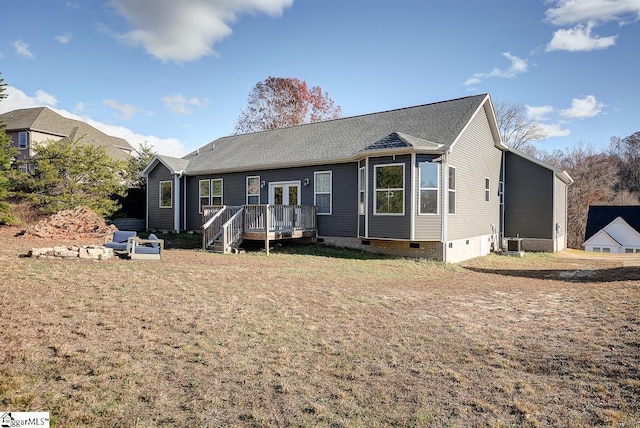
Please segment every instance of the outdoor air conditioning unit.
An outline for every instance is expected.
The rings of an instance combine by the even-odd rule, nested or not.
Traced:
[[[522,239],[520,238],[507,238],[507,244],[506,242],[507,251],[510,252],[521,252],[522,250]]]

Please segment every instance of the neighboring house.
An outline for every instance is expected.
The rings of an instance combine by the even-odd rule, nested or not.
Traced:
[[[105,148],[108,155],[117,160],[124,160],[130,158],[133,148],[126,140],[107,135],[84,122],[64,117],[46,107],[31,108],[14,110],[0,115],[5,131],[11,139],[13,144],[19,151],[16,161],[21,169],[26,172],[31,170],[30,162],[34,155],[34,144],[50,141],[58,141],[64,139]]]
[[[640,206],[590,206],[589,209],[585,234],[585,241],[582,245],[584,246],[586,251],[609,253],[640,253]]]
[[[484,94],[412,107],[217,139],[181,159],[157,155],[142,173],[147,177],[147,225],[148,229],[201,230],[208,205],[247,206],[261,204],[317,207],[317,237],[324,242],[381,252],[455,262],[487,254],[499,246],[505,231],[535,240],[547,241],[542,247],[549,252],[565,248],[566,188],[571,178],[548,165],[508,148],[502,141],[489,95]],[[532,195],[546,193],[552,202],[535,203],[539,216],[527,216],[527,222],[540,222],[539,227],[525,228],[503,216],[514,215],[531,208],[527,197],[506,199],[510,190]],[[509,162],[522,164],[536,176],[536,180],[508,168]]]

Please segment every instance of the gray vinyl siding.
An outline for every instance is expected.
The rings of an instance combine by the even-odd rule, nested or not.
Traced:
[[[390,156],[373,158],[369,158],[368,181],[367,187],[368,197],[368,238],[374,238],[399,239],[407,240],[411,238],[411,199],[412,195],[411,190],[411,178],[412,172],[410,155],[398,155],[394,157]],[[375,194],[375,166],[386,164],[397,164],[401,163],[405,165],[404,170],[405,181],[404,188],[404,215],[374,215]]]
[[[514,237],[518,235],[522,238],[553,239],[553,229],[554,175],[553,171],[536,164],[509,151],[506,155],[505,176],[505,236]]]
[[[443,178],[442,173],[442,165],[438,161],[439,171],[439,179],[440,187],[438,191],[438,214],[420,214],[420,163],[429,161],[438,156],[430,155],[417,155],[414,173],[415,189],[415,195],[414,193],[416,211],[415,214],[415,240],[420,241],[441,241],[442,229],[442,198],[443,194],[442,189]]]
[[[357,162],[341,164],[254,171],[234,173],[194,176],[187,177],[187,230],[200,230],[202,223],[202,216],[199,212],[199,180],[208,179],[223,179],[223,205],[246,205],[246,178],[250,176],[259,176],[261,182],[265,181],[265,186],[260,188],[260,204],[269,204],[269,182],[300,181],[300,197],[299,204],[304,205],[314,205],[314,173],[322,171],[332,171],[332,215],[317,215],[318,231],[319,236],[357,237],[358,217],[357,206],[358,190],[358,171]],[[309,179],[309,185],[304,185],[304,179]]]
[[[556,234],[556,239],[560,239],[562,237],[566,237],[567,225],[567,214],[566,193],[567,185],[557,177],[554,177],[554,181],[555,187],[554,191],[555,207],[555,222],[559,225]],[[563,242],[559,243],[559,248],[563,248],[567,245],[563,239]],[[554,226],[553,225],[555,231],[555,224]]]
[[[502,151],[496,147],[489,125],[488,118],[483,108],[475,116],[454,146],[449,156],[449,165],[456,168],[456,213],[448,215],[448,240],[460,239],[491,234],[492,226],[499,227],[500,211],[498,192]],[[490,178],[490,201],[486,203],[485,196],[485,178]],[[448,189],[443,189],[444,198]],[[446,174],[447,170],[441,173]]]
[[[156,229],[163,230],[174,230],[174,211],[176,202],[175,200],[176,192],[174,178],[170,171],[162,164],[159,163],[149,174],[147,187],[148,201],[147,207],[148,209],[148,228],[152,230]],[[172,208],[159,208],[159,190],[161,181],[171,181],[173,195]]]

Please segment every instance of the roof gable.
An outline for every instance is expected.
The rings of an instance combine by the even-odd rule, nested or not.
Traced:
[[[636,232],[640,232],[640,205],[636,206],[590,206],[588,213],[587,222],[585,230],[585,242],[596,233],[610,224],[619,217],[624,220],[626,224]]]
[[[169,170],[171,174],[182,174],[187,169],[189,162],[188,160],[159,155],[156,155],[149,164],[141,173],[140,176],[147,177],[152,170],[158,165],[161,164]]]
[[[126,159],[134,148],[124,139],[108,135],[90,125],[85,122],[65,117],[46,107],[33,108],[16,110],[2,114],[1,116],[6,132],[28,130],[38,132],[61,138],[68,138],[73,141],[90,144],[97,147],[103,147],[111,157],[118,159]]]
[[[348,162],[362,156],[366,150],[425,150],[446,149],[455,141],[473,116],[489,97],[483,94],[412,107],[259,132],[220,138],[185,156],[189,163],[186,174],[192,175],[240,170],[263,169],[330,163]]]
[[[527,154],[516,149],[510,148],[509,147],[508,151],[518,156],[553,172],[557,178],[558,178],[566,184],[572,184],[574,181],[566,171],[559,168],[549,163],[543,161]]]
[[[416,137],[411,136],[400,132],[394,132],[387,136],[364,148],[361,152],[368,151],[410,148],[428,150],[438,150],[442,148],[442,145]]]

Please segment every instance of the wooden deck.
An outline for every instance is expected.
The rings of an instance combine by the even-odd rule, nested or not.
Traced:
[[[241,206],[203,206],[203,249],[212,248],[220,252],[227,253],[238,247],[243,240],[265,241],[265,247],[268,254],[269,248],[269,241],[288,239],[315,238],[317,234],[316,213],[316,206],[286,205],[245,205]]]

